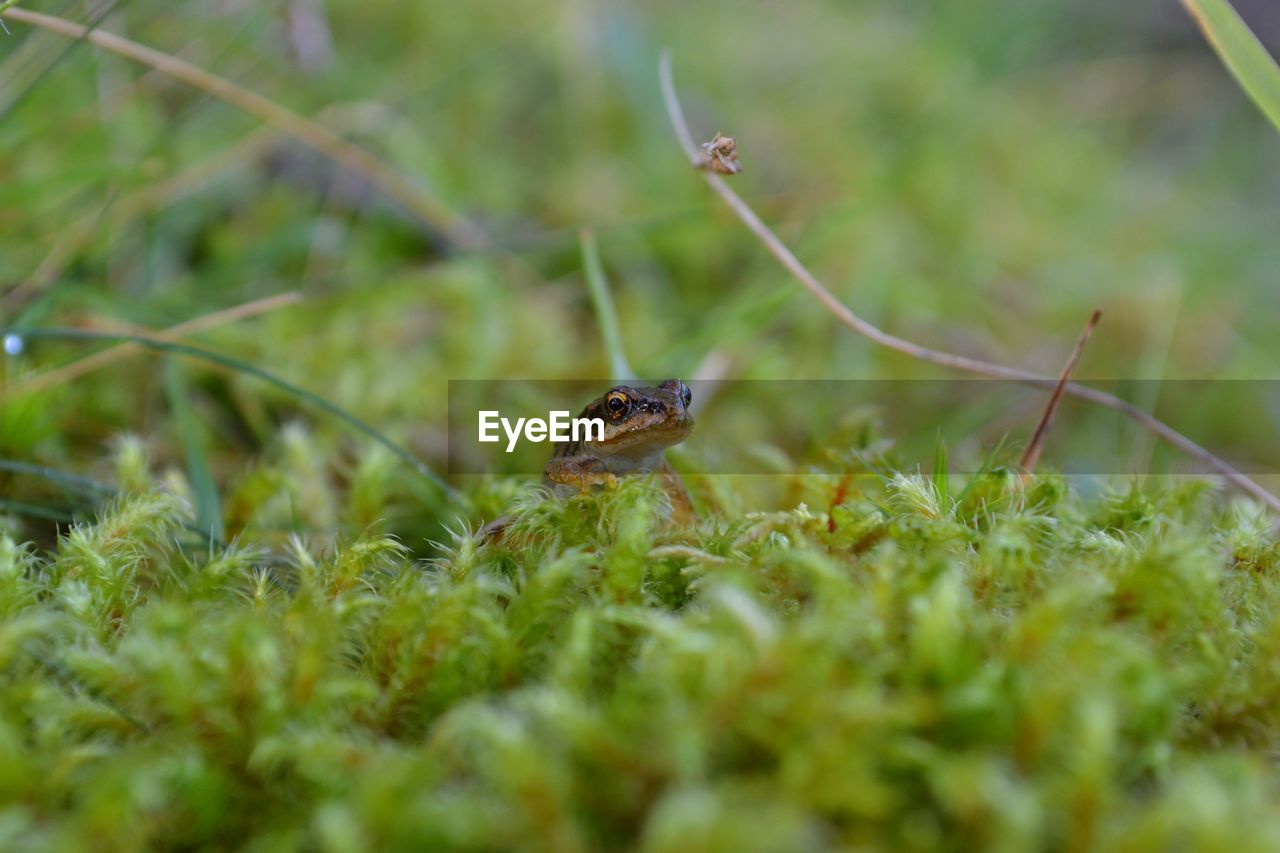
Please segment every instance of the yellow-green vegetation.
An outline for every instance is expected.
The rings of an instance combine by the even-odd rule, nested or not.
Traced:
[[[812,408],[780,392],[782,379],[943,379],[948,375],[850,334],[809,298],[704,187],[673,140],[655,75],[660,48],[671,46],[682,100],[699,135],[737,135],[737,189],[842,302],[879,327],[929,345],[1055,375],[1089,312],[1105,311],[1076,377],[1267,379],[1280,361],[1274,282],[1280,259],[1275,67],[1220,0],[1193,0],[1257,112],[1177,5],[1008,0],[714,2],[286,0],[276,4],[171,0],[62,4],[16,4],[96,28],[92,44],[6,14],[0,47],[0,849],[602,850],[1017,849],[1280,849],[1280,545],[1273,515],[1211,480],[1069,477],[1053,433],[1027,483],[984,437],[1029,435],[1039,411],[922,410],[923,427],[960,431],[951,473],[941,440],[930,476],[850,384]],[[508,475],[445,477],[448,379],[603,378],[629,364],[649,378],[723,372],[748,392],[697,415],[706,450],[676,448],[699,514],[692,526],[672,525],[665,493],[646,477],[560,503]],[[1266,388],[1242,382],[1219,403],[1159,412],[1188,435],[1263,473],[1280,459]],[[1141,475],[1177,460],[1130,423],[1071,435]],[[233,97],[198,75],[167,77],[125,58],[109,33],[235,81]],[[731,446],[778,476],[697,476]],[[488,540],[473,531],[506,514],[505,532]],[[1138,404],[1168,404],[1153,383]]]
[[[457,536],[424,564],[387,536],[352,537],[318,549],[300,540],[270,554],[246,545],[210,553],[182,532],[191,515],[174,498],[143,493],[112,503],[95,523],[70,529],[47,557],[0,538],[0,838],[5,849],[225,847],[329,849],[509,849],[789,850],[874,845],[896,848],[1269,849],[1280,843],[1274,756],[1280,712],[1280,548],[1266,516],[1193,483],[1154,496],[1135,489],[1081,502],[1050,476],[1025,491],[1013,474],[995,469],[953,497],[923,477],[857,478],[831,518],[801,508],[707,523],[695,532],[670,530],[656,484],[634,477],[603,497],[521,502],[502,543]]]

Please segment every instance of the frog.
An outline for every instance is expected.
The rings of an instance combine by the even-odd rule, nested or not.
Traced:
[[[600,419],[605,426],[602,440],[559,443],[544,469],[543,484],[558,496],[565,497],[576,491],[585,492],[596,486],[616,487],[618,476],[650,472],[659,474],[672,500],[675,512],[686,517],[692,512],[689,497],[683,483],[663,454],[666,449],[684,440],[692,430],[694,422],[689,412],[693,394],[683,381],[672,377],[653,387],[619,384],[587,405],[579,417]]]
[[[603,438],[597,441],[574,441],[558,443],[543,471],[542,486],[556,498],[565,498],[600,487],[617,487],[619,476],[646,473],[658,474],[672,503],[672,519],[681,523],[693,519],[692,503],[682,480],[663,454],[666,449],[684,440],[692,430],[694,422],[689,412],[693,394],[683,381],[672,378],[653,386],[617,385],[587,405],[579,418],[600,418],[604,425]],[[483,541],[499,540],[504,534],[511,519],[503,517],[490,522],[481,528],[480,535]]]

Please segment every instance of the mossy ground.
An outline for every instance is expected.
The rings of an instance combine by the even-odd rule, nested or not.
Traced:
[[[672,528],[657,484],[628,477],[616,491],[558,502],[522,496],[504,538],[485,542],[462,530],[429,562],[411,560],[403,543],[377,534],[316,546],[295,538],[274,553],[236,548],[211,552],[183,528],[191,519],[181,500],[156,491],[119,497],[96,522],[69,529],[47,556],[0,539],[0,836],[6,849],[248,847],[541,849],[788,850],[872,845],[909,848],[1269,849],[1280,843],[1280,810],[1275,769],[1280,647],[1280,548],[1267,517],[1195,480],[1156,494],[1133,488],[1083,501],[1051,474],[1027,486],[997,468],[954,496],[921,476],[853,477],[837,506],[702,520],[695,528]],[[822,501],[831,484],[813,477],[810,498]]]
[[[852,385],[825,419],[769,385],[786,379],[939,380],[941,373],[854,337],[804,294],[704,188],[676,147],[657,92],[656,58],[667,45],[694,131],[736,133],[745,169],[734,185],[840,299],[890,333],[1054,375],[1089,312],[1105,311],[1076,377],[1267,378],[1280,360],[1275,314],[1280,178],[1273,129],[1235,86],[1177,5],[1017,0],[709,2],[304,0],[277,3],[127,0],[96,25],[205,67],[331,128],[488,235],[488,249],[469,252],[300,144],[207,95],[86,44],[11,24],[0,54],[0,328],[165,329],[288,291],[301,299],[194,336],[194,342],[312,391],[444,470],[448,379],[602,378],[611,372],[583,272],[578,229],[594,230],[631,364],[648,377],[689,377],[709,363],[758,390],[751,406],[701,416],[697,436],[762,457],[783,476],[691,479],[701,519],[690,529],[667,524],[662,493],[645,480],[565,503],[543,502],[509,478],[455,479],[452,497],[312,404],[241,369],[149,352],[22,392],[105,343],[19,336],[0,364],[0,848],[9,849],[803,849],[828,848],[1280,849],[1280,566],[1273,518],[1198,480],[1098,489],[1047,474],[1026,487],[998,466],[975,481],[911,475],[928,461],[902,454],[873,477],[858,462],[871,442]],[[1276,470],[1275,420],[1257,386],[1234,382],[1237,402],[1159,409],[1180,430],[1255,470]],[[957,468],[982,457],[987,426],[1021,440],[1039,411],[926,411],[912,429],[953,428]],[[1063,438],[1088,442],[1134,471],[1169,470],[1136,428],[1073,432],[1068,401],[1041,465],[1064,464]],[[321,63],[302,62],[290,14],[324,13],[334,48]],[[468,531],[511,511],[506,538],[484,544]],[[100,4],[20,4],[89,21]],[[686,471],[715,465],[685,446],[671,454]],[[1153,383],[1142,406],[1169,406]]]

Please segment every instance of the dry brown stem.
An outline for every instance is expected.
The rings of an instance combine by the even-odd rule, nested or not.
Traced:
[[[1059,376],[1058,381],[1027,446],[1020,460],[1024,483],[1034,470],[1041,452],[1044,440],[1051,425],[1068,382],[1088,340],[1102,316],[1101,309],[1095,309],[1077,341]]]
[[[832,294],[718,174],[700,170],[701,176],[766,248],[810,293],[820,304],[848,328],[879,345],[916,359],[972,374],[1022,383],[1052,391],[1056,384],[1055,379],[1032,372],[926,347],[884,331],[859,317]],[[1227,462],[1144,410],[1112,394],[1069,381],[1064,387],[1064,393],[1120,412],[1172,446],[1206,465],[1236,487],[1280,514],[1280,499]],[[659,66],[660,81],[667,113],[682,147],[691,164],[698,166],[701,154],[690,132],[674,86],[670,54],[668,50],[663,52]]]

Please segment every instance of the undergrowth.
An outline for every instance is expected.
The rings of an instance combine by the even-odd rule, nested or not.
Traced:
[[[213,547],[193,537],[187,501],[161,488],[116,497],[94,522],[68,528],[48,553],[0,537],[0,846],[6,849],[251,847],[540,849],[789,850],[868,845],[919,848],[1272,848],[1280,843],[1274,758],[1280,711],[1280,547],[1267,519],[1248,502],[1225,503],[1197,480],[1158,493],[1135,487],[1084,500],[1051,474],[1024,488],[1013,474],[995,468],[962,488],[909,474],[848,479],[828,513],[830,482],[812,478],[808,506],[673,527],[657,484],[633,477],[611,492],[559,502],[523,495],[502,538],[485,540],[463,528],[428,561],[413,560],[405,544],[375,531],[320,544],[292,536],[271,547]],[[380,490],[365,483],[351,499],[376,514]]]
[[[326,126],[488,232],[492,251],[464,251],[369,188],[209,97],[77,42],[15,33],[0,54],[0,326],[27,332],[4,340],[0,395],[0,850],[280,849],[335,850],[1280,849],[1280,546],[1271,517],[1198,481],[1082,495],[1051,474],[1027,484],[994,463],[975,478],[846,473],[869,443],[759,382],[756,406],[702,422],[715,445],[761,450],[780,470],[828,473],[691,482],[701,513],[695,527],[674,527],[657,484],[632,478],[608,493],[553,503],[498,477],[469,482],[457,496],[409,470],[408,455],[445,470],[449,379],[617,375],[622,350],[657,377],[723,364],[734,379],[918,379],[924,367],[869,347],[790,287],[752,235],[726,223],[672,143],[653,76],[659,49],[673,46],[695,124],[741,135],[747,171],[737,184],[841,299],[884,328],[933,345],[1055,373],[1078,322],[1100,304],[1109,318],[1087,352],[1100,373],[1178,379],[1269,376],[1277,361],[1274,137],[1193,30],[1123,4],[891,3],[685,4],[414,4],[344,0],[286,5],[328,18],[339,48],[317,66],[291,55],[292,26],[273,4],[134,1],[80,10],[80,21],[191,61]],[[1251,391],[1246,402],[1196,403],[1177,414],[1178,428],[1265,471],[1277,442]],[[121,329],[153,332],[205,323],[287,291],[302,297],[204,329],[189,345],[150,341],[151,357],[92,362]],[[959,406],[918,416],[982,446],[972,412]],[[1101,431],[1084,437],[1125,459],[1152,460],[1141,438]],[[606,351],[591,318],[607,278],[620,284]],[[486,541],[475,529],[509,512],[504,536]],[[339,426],[386,441],[356,452]],[[774,428],[767,447],[751,427],[765,417]]]

